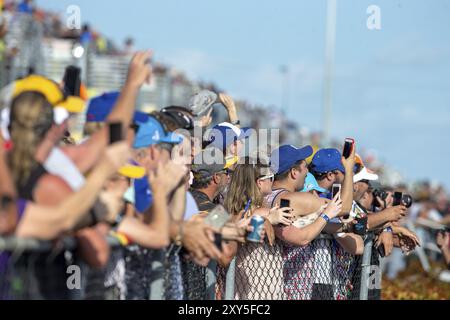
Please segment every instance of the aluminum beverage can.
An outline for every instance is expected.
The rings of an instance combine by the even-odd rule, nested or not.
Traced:
[[[250,222],[250,224],[253,228],[253,231],[247,235],[247,241],[254,242],[259,242],[261,241],[260,232],[262,231],[264,223],[264,218],[260,216],[254,215],[256,216],[253,216]]]

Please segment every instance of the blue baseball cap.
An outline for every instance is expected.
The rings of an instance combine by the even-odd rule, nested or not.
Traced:
[[[114,106],[120,94],[118,91],[111,92],[105,93],[90,100],[86,114],[86,122],[105,122],[107,118]]]
[[[306,177],[303,190],[300,192],[308,192],[312,190],[315,190],[319,192],[320,193],[325,193],[327,190],[319,186],[318,182],[317,181],[314,176],[310,173],[308,173]]]
[[[337,170],[341,171],[342,173],[346,173],[341,161],[342,156],[339,150],[335,149],[320,149],[315,155],[312,160],[311,165],[311,170],[316,173],[320,174]]]
[[[133,118],[133,122],[139,124],[144,123],[148,121],[150,117],[150,115],[144,112],[139,111],[135,111]]]
[[[86,122],[105,122],[107,118],[111,112],[117,101],[121,93],[117,91],[111,91],[113,92],[108,92],[94,98],[90,100],[86,114]],[[143,123],[147,121],[149,117],[149,114],[139,111],[135,111],[133,118],[133,122],[138,123]]]
[[[302,148],[297,148],[291,145],[284,145],[273,151],[270,158],[272,171],[277,175],[281,174],[285,172],[294,166],[294,164],[309,157],[313,152],[312,146],[306,146]]]
[[[178,144],[182,142],[183,138],[181,135],[172,132],[166,133],[163,128],[161,124],[153,117],[149,116],[148,120],[144,123],[140,124],[134,141],[133,148],[137,149],[160,143]]]
[[[241,140],[248,138],[251,134],[251,128],[243,128],[241,129],[234,125],[230,123],[224,122],[213,127],[210,134],[208,139],[210,143],[209,146],[216,147],[224,152],[228,146],[236,141]]]

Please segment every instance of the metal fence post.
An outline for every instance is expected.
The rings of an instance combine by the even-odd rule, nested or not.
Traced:
[[[209,300],[215,300],[215,287],[217,279],[216,272],[217,266],[217,262],[213,260],[211,260],[206,269],[205,281],[206,283],[206,299]]]
[[[155,253],[155,258],[152,262],[151,266],[152,274],[150,287],[149,300],[164,300],[165,296],[164,291],[165,273],[164,275],[165,261],[165,250],[157,250]]]
[[[362,262],[361,278],[360,291],[360,300],[368,300],[368,289],[369,291],[368,285],[369,275],[371,264],[371,259],[373,243],[373,234],[369,233],[367,236],[365,244]]]
[[[227,271],[226,278],[225,299],[226,300],[234,300],[235,288],[235,276],[236,258],[234,258],[231,262]]]

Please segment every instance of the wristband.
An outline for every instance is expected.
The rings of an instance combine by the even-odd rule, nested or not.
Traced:
[[[183,223],[182,221],[179,225],[179,228],[178,233],[174,240],[175,245],[182,247],[180,246],[182,246],[183,232]]]
[[[327,224],[330,220],[330,218],[325,214],[323,214],[319,217],[322,217],[326,222]]]

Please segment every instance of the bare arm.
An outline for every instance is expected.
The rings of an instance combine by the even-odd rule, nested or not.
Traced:
[[[368,229],[371,230],[377,229],[384,226],[387,223],[394,222],[398,221],[405,216],[406,212],[406,207],[400,206],[390,207],[381,211],[376,213],[372,213],[368,214]]]
[[[341,161],[345,169],[345,174],[344,181],[342,187],[341,194],[341,198],[343,202],[343,207],[340,216],[344,216],[348,214],[352,210],[353,198],[353,171],[355,160],[356,144],[353,148],[352,152],[348,159],[342,157]]]
[[[4,145],[4,141],[0,134],[0,196],[6,196],[10,197],[13,201],[8,207],[0,209],[0,235],[10,234],[14,232],[17,224],[17,209],[15,201],[17,195],[11,175],[8,167],[6,161],[6,157],[3,146]]]
[[[100,162],[89,176],[84,186],[77,193],[71,193],[69,189],[67,191],[67,197],[58,206],[41,205],[29,203],[22,220],[17,228],[16,235],[20,237],[30,237],[45,240],[53,239],[57,237],[61,234],[69,231],[77,224],[93,205],[107,178],[116,171],[119,166],[123,163],[128,156],[128,147],[124,142],[110,147],[108,151],[109,155]],[[64,185],[53,185],[59,189],[64,188]],[[109,161],[114,158],[114,162]]]
[[[312,223],[302,228],[298,228],[293,226],[290,226],[282,228],[275,228],[275,232],[277,237],[287,242],[297,246],[306,246],[320,234],[326,225],[327,223],[325,219],[320,217]],[[338,199],[337,195],[328,205],[324,212],[324,214],[328,216],[331,219],[337,216],[341,212],[342,206],[342,200]]]
[[[136,101],[139,93],[140,88],[144,83],[149,81],[151,74],[151,70],[146,61],[150,58],[151,52],[138,52],[132,59],[128,71],[128,76],[125,84],[121,91],[119,98],[114,108],[108,117],[106,122],[122,122],[124,129],[128,128],[134,113]],[[81,145],[73,147],[67,147],[62,150],[69,156],[79,169],[83,173],[87,172],[98,160],[101,154],[108,142],[108,128],[104,127]]]
[[[181,183],[177,188],[174,193],[170,202],[170,212],[173,219],[177,221],[183,220],[184,215],[186,206],[186,189],[184,183]]]
[[[220,95],[219,93],[219,98],[222,103],[225,107],[228,113],[230,123],[236,123],[239,119],[237,114],[237,110],[234,102],[232,98],[229,96],[223,93],[221,93]]]
[[[286,199],[290,200],[290,206],[293,210],[293,216],[304,216],[313,213],[317,212],[322,206],[326,204],[329,200],[322,198],[320,198],[312,194],[308,193],[294,192],[286,193],[280,195],[275,202],[275,205],[279,205],[281,199]]]
[[[155,249],[165,248],[170,244],[169,239],[166,235],[165,232],[161,232],[161,229],[164,229],[165,225],[163,222],[161,225],[154,225],[152,224],[148,225],[133,217],[126,216],[122,221],[119,226],[118,231],[125,234],[131,238],[133,242],[138,244],[144,247]]]
[[[357,235],[353,233],[345,233],[335,238],[338,243],[343,247],[345,251],[351,254],[356,255],[362,255],[364,251],[364,242],[361,236]]]

